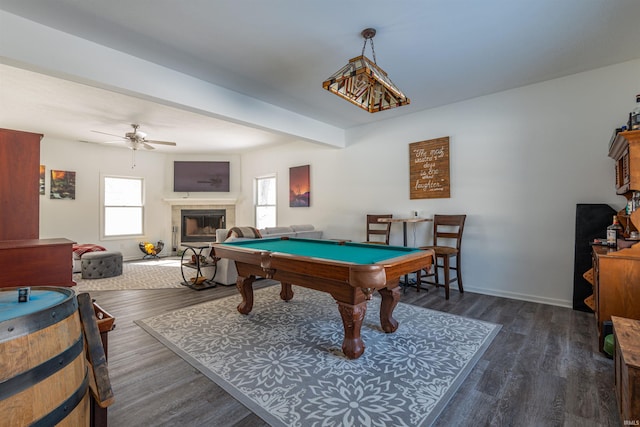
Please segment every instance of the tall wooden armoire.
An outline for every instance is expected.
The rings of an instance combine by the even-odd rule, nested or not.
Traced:
[[[44,135],[14,130],[0,129],[0,287],[37,286],[71,286],[76,285],[72,278],[72,246],[74,242],[65,238],[47,239],[39,239],[39,192],[40,140]]]
[[[4,129],[0,129],[0,213],[0,241],[5,240],[39,239],[39,176],[40,154],[40,141],[43,135],[39,134]]]

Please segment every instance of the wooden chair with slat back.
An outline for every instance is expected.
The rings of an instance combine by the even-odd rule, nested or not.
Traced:
[[[379,222],[378,220],[382,218],[392,218],[392,214],[380,214],[382,215],[367,214],[366,221],[366,241],[363,243],[384,244],[388,245],[390,236],[391,222]]]
[[[448,301],[450,294],[450,284],[457,281],[460,293],[463,293],[463,286],[461,272],[461,244],[466,215],[434,215],[433,224],[433,245],[420,247],[420,249],[433,249],[435,258],[433,264],[433,272],[427,272],[426,277],[434,276],[435,281],[423,280],[422,270],[417,272],[417,292],[419,292],[422,283],[434,285],[437,287],[443,286],[445,289],[445,296]],[[442,268],[444,272],[444,283],[439,282],[438,268]],[[457,274],[452,278],[450,274],[453,269]],[[451,257],[455,257],[455,265],[451,264]],[[455,242],[455,244],[447,246],[443,243],[450,243]],[[442,263],[437,262],[442,259]]]

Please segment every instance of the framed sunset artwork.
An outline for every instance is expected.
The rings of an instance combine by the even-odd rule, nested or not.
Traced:
[[[305,166],[291,167],[290,170],[290,175],[289,179],[290,189],[290,207],[310,207],[310,165],[303,165]]]

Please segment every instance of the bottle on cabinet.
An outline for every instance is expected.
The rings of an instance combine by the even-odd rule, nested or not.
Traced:
[[[640,130],[640,94],[636,95],[636,107],[631,111],[630,116],[629,130]]]
[[[626,215],[630,215],[635,211],[640,208],[640,192],[634,191],[629,198],[627,202],[627,204],[625,208],[625,213]]]
[[[617,215],[613,215],[613,223],[607,227],[607,244],[610,246],[617,246],[617,239],[621,236],[622,232],[622,228],[618,221]]]

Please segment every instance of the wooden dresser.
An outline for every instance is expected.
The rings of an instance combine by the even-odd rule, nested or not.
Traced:
[[[613,316],[612,318],[615,337],[615,388],[621,420],[624,425],[640,425],[640,321]]]
[[[603,350],[604,337],[603,330],[603,322],[611,320],[612,316],[617,316],[634,319],[640,319],[640,243],[629,248],[618,250],[603,246],[593,246],[594,295],[594,310],[598,327],[599,349]]]
[[[599,348],[602,352],[604,343],[603,322],[610,321],[612,316],[618,316],[633,319],[640,319],[640,241],[632,246],[619,250],[605,246],[592,246],[592,256],[593,268],[583,276],[593,285],[593,295],[585,300],[585,304],[592,308],[596,317],[598,332]],[[615,189],[617,194],[624,196],[627,200],[631,199],[634,192],[640,191],[640,131],[629,131],[616,134],[612,139],[608,156],[615,160]],[[616,214],[625,232],[623,238],[628,238],[627,232],[637,230],[640,226],[640,209],[635,210],[631,215],[627,215],[624,209]],[[630,245],[635,242],[619,240],[619,244]]]
[[[40,146],[41,134],[5,129],[0,130],[0,287],[41,286],[71,286],[76,285],[72,278],[72,241],[65,239],[39,239],[39,201],[41,196],[39,189]]]
[[[62,238],[43,239],[0,241],[0,288],[32,286],[59,286],[68,287],[76,285],[72,278],[72,249],[73,241]]]

